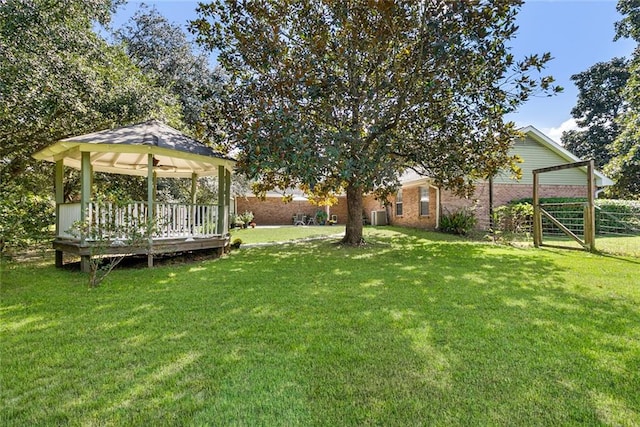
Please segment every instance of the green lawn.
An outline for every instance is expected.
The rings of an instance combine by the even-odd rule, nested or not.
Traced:
[[[551,249],[524,249],[469,242],[441,234],[395,228],[366,229],[367,247],[347,249],[327,240],[238,250],[224,258],[148,269],[121,269],[113,272],[99,288],[88,290],[84,274],[52,268],[51,261],[3,265],[0,299],[0,425],[287,425],[640,425],[640,260]]]
[[[625,236],[603,235],[596,235],[596,250],[607,254],[632,256],[640,258],[640,236]],[[545,236],[543,238],[543,243],[563,246],[581,249],[581,246],[576,242],[570,238],[565,236]]]
[[[242,240],[243,244],[251,244],[281,242],[295,240],[308,239],[312,239],[325,236],[340,235],[344,235],[345,226],[271,226],[241,229],[231,229],[232,241],[238,238]]]

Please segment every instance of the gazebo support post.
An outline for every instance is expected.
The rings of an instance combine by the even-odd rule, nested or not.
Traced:
[[[55,166],[55,170],[54,187],[55,191],[56,213],[55,236],[58,237],[61,231],[60,228],[60,205],[64,203],[64,163],[62,159],[56,161]],[[55,265],[58,269],[63,266],[63,251],[59,250],[55,250]]]
[[[218,205],[217,230],[217,234],[224,235],[224,227],[225,221],[224,217],[225,213],[225,200],[226,196],[225,187],[225,166],[218,166]]]
[[[196,212],[196,205],[195,207],[197,192],[197,186],[198,182],[196,173],[192,173],[191,180],[190,203],[191,201],[190,213],[192,228],[190,231],[192,236],[195,235],[197,225]]]
[[[197,193],[198,181],[198,175],[195,173],[193,173],[191,179],[191,190],[190,194],[191,198],[191,204],[195,204],[196,202]]]
[[[87,220],[87,208],[91,200],[91,192],[92,170],[90,159],[90,152],[81,152],[81,206],[80,219],[83,224],[85,224]],[[90,263],[91,255],[81,255],[81,272],[90,272]],[[80,238],[82,247],[86,244],[86,234],[82,232]]]
[[[225,169],[225,191],[224,204],[227,210],[223,223],[224,224],[223,229],[223,235],[227,234],[229,230],[228,217],[228,209],[230,209],[230,203],[231,199],[230,195],[231,191],[231,172]]]
[[[152,229],[154,214],[154,206],[155,188],[154,183],[155,179],[154,175],[153,154],[149,152],[148,156],[147,167],[147,215],[148,251],[147,249],[148,257],[148,267],[152,269],[154,260],[153,257],[153,244]]]

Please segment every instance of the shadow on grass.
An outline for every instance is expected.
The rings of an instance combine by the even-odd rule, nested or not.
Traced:
[[[475,244],[444,235],[388,229],[372,234],[365,248],[345,248],[326,241],[238,251],[220,260],[146,270],[122,270],[112,273],[109,284],[91,292],[64,282],[61,275],[44,268],[33,277],[45,276],[51,283],[20,283],[3,292],[3,402],[2,416],[15,424],[80,423],[110,423],[314,425],[375,424],[529,424],[534,419],[541,424],[621,424],[638,420],[638,301],[603,296],[575,286],[570,275],[577,273],[557,262],[556,254]],[[13,273],[12,280],[29,282],[30,272]]]

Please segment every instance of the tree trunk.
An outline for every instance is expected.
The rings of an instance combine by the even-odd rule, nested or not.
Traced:
[[[346,189],[347,201],[347,217],[345,237],[341,240],[343,244],[354,246],[362,245],[364,243],[363,236],[363,224],[362,220],[363,202],[363,194],[362,187],[358,186],[348,185]]]

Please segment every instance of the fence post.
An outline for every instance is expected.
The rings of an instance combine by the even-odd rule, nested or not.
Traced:
[[[595,203],[594,196],[595,198],[594,177],[594,161],[592,158],[587,165],[587,173],[588,177],[587,188],[588,195],[587,196],[587,210],[585,213],[585,242],[588,246],[589,250],[593,253],[596,249],[595,244]]]
[[[541,246],[542,242],[542,225],[539,202],[539,179],[537,171],[533,171],[533,233],[534,245],[536,248]]]

